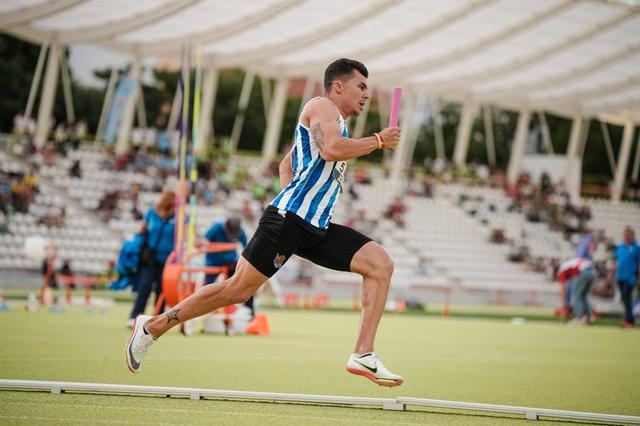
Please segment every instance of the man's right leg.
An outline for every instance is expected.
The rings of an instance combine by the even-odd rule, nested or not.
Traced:
[[[155,340],[171,328],[186,321],[202,315],[221,307],[246,301],[268,279],[248,262],[242,258],[238,265],[236,273],[233,277],[218,284],[205,286],[184,300],[167,312],[153,317],[142,315],[136,319],[131,336],[126,346],[125,351],[128,367],[133,373],[139,372],[145,355],[149,348]]]
[[[200,290],[193,294],[165,313],[154,317],[146,323],[145,330],[155,338],[158,338],[171,328],[183,322],[200,316],[213,311],[218,308],[238,303],[242,303],[249,299],[268,278],[261,273],[243,257],[238,262],[236,273],[229,279],[214,285],[203,286]]]

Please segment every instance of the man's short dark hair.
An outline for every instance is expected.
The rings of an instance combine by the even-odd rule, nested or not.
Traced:
[[[332,82],[336,80],[346,81],[344,80],[352,75],[353,70],[357,70],[359,72],[366,78],[368,77],[368,71],[364,64],[356,60],[345,58],[341,58],[331,63],[326,69],[324,76],[324,89],[328,92],[331,90]]]

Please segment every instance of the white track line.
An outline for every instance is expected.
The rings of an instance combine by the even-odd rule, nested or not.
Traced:
[[[199,412],[204,410],[172,409],[151,407],[121,406],[86,404],[42,403],[36,402],[10,401],[10,405],[41,406],[50,406],[58,408],[67,408],[88,409],[97,410],[95,409],[135,410],[181,413],[190,413]],[[313,416],[303,416],[283,414],[249,413],[245,412],[225,411],[220,411],[216,410],[216,414],[224,414],[234,416],[270,417],[279,418],[286,418],[300,420],[316,420],[328,422],[333,422],[352,423],[357,419],[347,419]],[[385,424],[412,425],[425,424],[422,422],[406,422],[375,420],[366,420],[366,423]],[[442,414],[447,415],[447,413],[433,413],[436,414]],[[222,402],[213,400],[210,402]],[[0,418],[7,417],[0,415]],[[60,420],[51,418],[51,420]],[[155,424],[163,424],[161,423],[152,423]]]

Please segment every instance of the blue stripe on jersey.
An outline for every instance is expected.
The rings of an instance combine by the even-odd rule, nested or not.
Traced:
[[[300,131],[300,138],[302,146],[303,154],[303,167],[309,164],[312,158],[310,142],[309,133],[306,128],[301,125],[298,127]]]
[[[322,229],[328,227],[329,223],[330,214],[333,208],[336,199],[340,191],[340,186],[338,185],[334,191],[327,205],[324,210],[319,219],[319,224]]]
[[[294,134],[294,145],[292,155],[292,162],[293,180],[276,197],[270,204],[279,209],[288,211],[296,214],[314,226],[326,229],[330,220],[334,205],[341,193],[341,188],[333,173],[342,162],[328,162],[322,159],[320,152],[314,141],[309,129],[298,122]],[[348,130],[343,119],[339,116],[338,121],[343,137],[348,137]],[[304,216],[299,215],[305,210]]]
[[[326,194],[329,190],[334,180],[333,177],[333,171],[335,170],[336,164],[334,163],[330,174],[330,178],[323,184],[321,188],[316,194],[312,200],[308,211],[304,218],[306,221],[310,222],[315,215],[317,210],[318,206]]]
[[[292,209],[295,213],[299,209],[303,202],[304,198],[312,187],[316,184],[320,177],[326,163],[319,155],[314,163],[314,164],[309,167],[314,171],[309,175],[308,175],[305,182],[298,187],[289,201],[286,210]]]
[[[298,167],[297,148],[296,150],[295,144],[292,149],[292,171],[296,171]],[[296,131],[294,133],[294,140],[297,140],[298,133],[298,129],[296,127]]]

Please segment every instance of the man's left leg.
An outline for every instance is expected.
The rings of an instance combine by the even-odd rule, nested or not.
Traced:
[[[394,268],[392,260],[383,248],[378,244],[372,241],[363,246],[354,256],[351,262],[351,271],[359,274],[363,277],[362,292],[362,307],[358,338],[355,347],[355,353],[364,353],[374,351],[375,337],[380,320],[385,307],[392,274]]]
[[[362,294],[362,309],[358,337],[354,352],[348,360],[347,369],[351,373],[364,376],[376,383],[385,386],[397,386],[403,383],[403,378],[388,371],[374,353],[374,345],[377,329],[385,306],[391,278],[393,271],[393,261],[381,246],[364,235],[348,227],[331,223],[323,241],[316,246],[296,251],[296,254],[318,264],[334,270],[347,271],[358,273],[363,277]]]
[[[362,293],[362,307],[358,337],[354,352],[350,357],[347,364],[347,369],[350,373],[364,376],[379,385],[391,387],[400,385],[404,382],[402,377],[389,371],[378,358],[374,351],[374,343],[379,323],[385,307],[393,269],[393,262],[384,249],[377,243],[370,241],[357,251],[351,262],[351,271],[358,273],[363,276]]]

